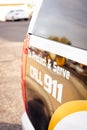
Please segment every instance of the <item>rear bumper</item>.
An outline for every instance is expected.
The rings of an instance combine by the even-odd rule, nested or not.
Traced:
[[[35,130],[31,122],[28,117],[26,112],[24,112],[22,116],[22,126],[23,130]]]

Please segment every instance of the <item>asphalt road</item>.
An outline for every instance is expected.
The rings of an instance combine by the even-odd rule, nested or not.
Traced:
[[[0,38],[11,41],[21,42],[20,41],[22,42],[23,41],[28,28],[29,22],[30,21],[18,21],[14,22],[0,22]]]
[[[29,23],[29,21],[20,21],[16,22],[0,22],[0,130],[20,130],[22,129],[21,122],[21,118],[22,114],[24,111],[24,106],[22,97],[21,86],[21,61],[22,47],[23,41],[27,31]]]

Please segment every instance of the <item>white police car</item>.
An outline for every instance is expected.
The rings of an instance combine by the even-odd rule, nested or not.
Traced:
[[[87,130],[87,72],[87,0],[80,0],[74,1],[68,0],[42,0],[38,5],[38,7],[34,13],[30,23],[26,38],[25,38],[23,47],[22,66],[22,89],[26,112],[22,115],[22,124],[24,130],[67,130],[65,129],[72,130],[78,129],[81,130]]]

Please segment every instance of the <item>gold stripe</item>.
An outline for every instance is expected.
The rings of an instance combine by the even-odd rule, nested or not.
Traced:
[[[61,120],[65,117],[69,115],[70,114],[74,113],[75,112],[83,111],[87,111],[87,100],[75,100],[77,101],[72,101],[65,103],[58,108],[54,113],[49,124],[49,126],[48,130],[53,130],[55,127],[59,122]]]

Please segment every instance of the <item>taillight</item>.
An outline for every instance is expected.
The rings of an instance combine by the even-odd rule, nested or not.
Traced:
[[[26,63],[28,51],[29,41],[29,34],[27,34],[23,44],[22,56],[22,60],[21,73],[21,78],[22,92],[23,98],[25,106],[26,111],[27,111],[27,107],[26,98],[26,84],[25,80],[26,72]]]
[[[29,40],[29,34],[27,34],[25,40],[24,41],[23,48],[23,52],[24,54],[28,54],[28,50]]]

